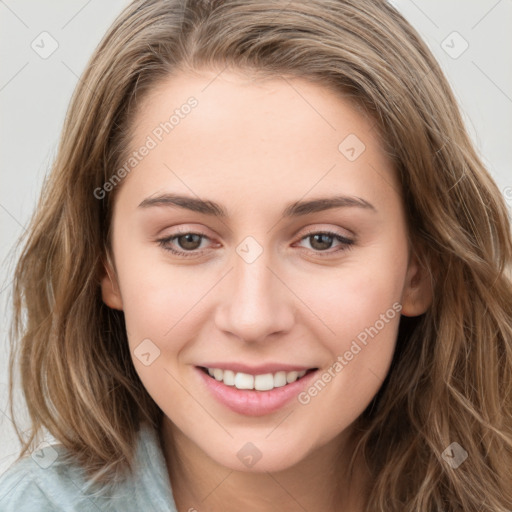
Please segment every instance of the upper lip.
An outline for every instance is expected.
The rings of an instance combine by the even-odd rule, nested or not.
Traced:
[[[225,370],[230,370],[236,373],[240,372],[252,375],[259,375],[271,373],[275,373],[279,371],[285,371],[285,372],[310,370],[317,367],[287,364],[285,363],[270,363],[251,366],[243,363],[233,362],[208,362],[197,366],[208,368],[215,368]]]

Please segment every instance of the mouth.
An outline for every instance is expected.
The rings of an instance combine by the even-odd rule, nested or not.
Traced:
[[[312,368],[277,363],[271,363],[258,366],[248,366],[242,363],[224,363],[213,362],[194,367],[200,383],[210,396],[223,406],[236,413],[246,416],[263,416],[276,412],[286,406],[290,406],[302,391],[310,385],[319,371],[318,367]]]
[[[225,385],[240,390],[251,390],[263,392],[272,390],[276,388],[282,388],[301,380],[307,375],[319,369],[317,368],[311,368],[306,370],[296,371],[298,370],[288,371],[282,370],[270,373],[252,374],[225,369],[198,366],[197,368],[207,375],[211,379],[221,382]]]

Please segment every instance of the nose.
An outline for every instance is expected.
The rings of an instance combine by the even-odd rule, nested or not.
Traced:
[[[285,284],[277,269],[273,268],[265,250],[254,262],[248,263],[235,254],[233,269],[226,278],[226,282],[223,288],[225,292],[217,308],[215,318],[216,327],[226,334],[234,336],[247,343],[258,342],[263,342],[273,335],[282,334],[290,331],[295,320],[293,294]]]

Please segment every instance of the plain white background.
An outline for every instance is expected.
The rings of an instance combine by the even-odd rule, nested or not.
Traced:
[[[28,222],[38,197],[42,181],[54,158],[67,105],[87,61],[106,30],[128,0],[70,0],[66,1],[0,0],[0,48],[2,65],[0,69],[0,144],[1,162],[0,213],[2,274],[0,278],[0,300],[3,316],[0,344],[0,475],[14,459],[18,447],[7,405],[7,359],[10,289],[13,260],[10,250]],[[396,0],[392,2],[418,30],[442,65],[461,106],[467,126],[479,152],[509,203],[512,207],[512,51],[512,0]],[[50,56],[43,55],[52,50],[52,46],[58,45]]]

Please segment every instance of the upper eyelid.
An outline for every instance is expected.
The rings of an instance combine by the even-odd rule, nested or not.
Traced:
[[[356,235],[350,230],[346,228],[331,228],[333,227],[326,228],[322,228],[316,227],[314,228],[308,229],[302,234],[301,238],[313,234],[329,232],[333,233],[344,238],[348,238],[355,239]],[[197,234],[209,239],[214,238],[207,234],[199,228],[183,228],[179,227],[176,231],[168,235],[160,237],[160,239],[164,238],[164,239],[185,234]],[[294,231],[293,237],[297,236],[302,232],[304,228]],[[337,232],[337,229],[342,229],[348,233],[347,235]]]
[[[309,232],[334,231],[341,230],[349,234],[349,236],[356,236],[354,231],[345,226],[338,225],[336,220],[333,219],[331,222],[324,220],[313,222],[309,222],[304,226],[293,230],[293,236],[297,236],[297,234],[305,230]],[[214,233],[216,231],[207,227],[203,227],[203,223],[187,222],[183,223],[179,223],[173,224],[159,230],[161,231],[174,229],[175,233],[191,233],[204,234],[206,237],[206,231]],[[229,230],[229,234],[231,235],[233,231]],[[288,229],[285,228],[280,231],[285,231]]]

